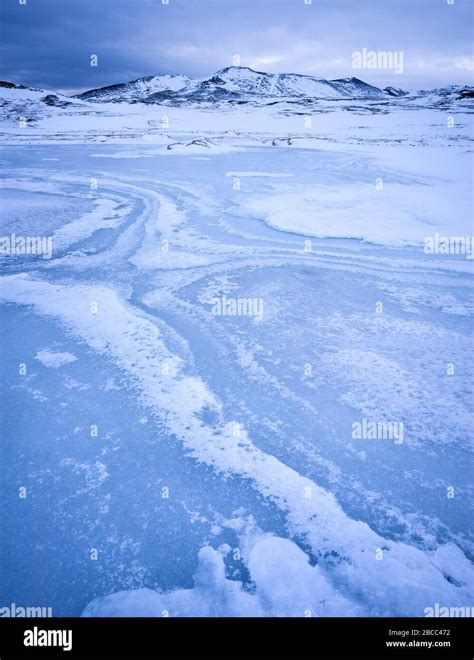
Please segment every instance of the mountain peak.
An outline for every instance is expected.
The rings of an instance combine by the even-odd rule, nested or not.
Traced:
[[[236,74],[247,72],[258,75],[271,75],[264,72],[260,72],[253,69],[249,67],[237,66],[229,66],[217,71],[215,75],[223,74],[228,73],[238,73]]]
[[[408,95],[408,92],[400,88],[398,88],[391,86],[387,86],[389,87],[385,87],[383,91],[389,95],[395,97],[400,97]]]
[[[331,82],[349,83],[368,84],[356,77],[347,77],[345,78],[335,79]]]
[[[238,66],[236,65],[230,65],[232,66],[225,67],[222,69],[217,71],[216,73],[220,73],[227,72],[234,70],[237,71],[246,70],[255,72],[254,70],[249,67]]]
[[[0,81],[0,88],[15,89],[33,89],[31,88],[27,88],[26,86],[19,84],[7,81]]]

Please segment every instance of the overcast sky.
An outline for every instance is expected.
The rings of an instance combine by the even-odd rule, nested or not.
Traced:
[[[413,90],[451,84],[473,84],[473,0],[415,0],[313,0],[310,6],[303,0],[169,0],[168,6],[160,0],[0,0],[0,78],[36,87],[72,92],[130,80],[147,75],[162,73],[184,73],[193,77],[205,77],[233,63],[233,56],[239,55],[241,65],[263,71],[303,73],[331,79],[354,75],[376,86],[394,85]],[[392,70],[352,69],[352,53],[363,50],[403,52],[403,73],[396,74]],[[91,54],[98,55],[98,67],[90,67]]]

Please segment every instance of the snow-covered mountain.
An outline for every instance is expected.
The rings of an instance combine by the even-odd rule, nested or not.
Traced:
[[[160,75],[143,77],[130,82],[112,85],[85,92],[77,96],[83,100],[98,101],[102,102],[119,101],[134,102],[143,100],[160,93],[165,92],[169,92],[173,93],[183,91],[193,83],[192,79],[184,75]]]
[[[226,67],[207,79],[194,80],[182,75],[161,75],[142,78],[126,83],[96,89],[77,95],[82,100],[105,102],[132,102],[185,104],[195,102],[211,102],[225,100],[240,102],[248,100],[266,98],[324,98],[329,99],[358,98],[380,98],[385,96],[384,91],[353,77],[329,81],[305,75],[284,73],[276,74],[254,71],[248,67]]]
[[[397,88],[390,86],[386,87],[385,87],[383,91],[390,96],[395,97],[400,97],[408,95],[408,92],[407,92],[400,88]]]
[[[345,98],[375,96],[382,96],[382,91],[356,78],[348,78],[330,81],[305,75],[284,73],[280,74],[273,74],[258,72],[246,67],[228,67],[218,72],[210,79],[201,84],[209,88],[216,87],[241,95],[272,97],[305,97],[328,98]]]
[[[305,104],[318,100],[341,100],[376,101],[391,100],[429,107],[445,107],[453,102],[472,98],[472,88],[454,85],[429,91],[410,93],[400,88],[389,86],[381,89],[354,77],[333,80],[321,79],[312,76],[287,73],[275,74],[256,71],[247,67],[232,66],[222,69],[209,78],[201,79],[193,79],[187,76],[166,74],[146,77],[125,83],[94,89],[80,94],[75,98],[94,103],[139,103],[178,106],[198,105],[204,103],[214,104],[221,102],[238,105],[253,104],[261,105],[278,101],[289,101]]]
[[[421,90],[415,93],[409,94],[404,100],[411,106],[417,106],[431,108],[445,109],[450,107],[455,104],[464,102],[464,106],[473,108],[471,104],[474,97],[474,88],[469,86],[453,85],[449,85],[445,87],[428,90]]]
[[[83,111],[87,109],[88,104],[79,99],[70,97],[48,90],[37,89],[6,81],[0,81],[0,119],[14,121],[27,124],[41,118],[47,117],[58,111],[54,109],[61,109],[65,111]]]
[[[41,101],[48,105],[59,105],[65,107],[74,103],[81,103],[69,97],[49,91],[33,88],[7,81],[0,81],[0,97],[3,104],[10,100],[20,103],[28,103],[34,101],[38,102]]]

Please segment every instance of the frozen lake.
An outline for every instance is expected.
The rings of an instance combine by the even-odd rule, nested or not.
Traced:
[[[127,593],[91,605],[87,613],[222,614],[423,616],[426,607],[467,605],[474,586],[470,439],[472,435],[472,279],[466,255],[426,255],[422,239],[452,224],[461,233],[471,199],[462,157],[443,175],[430,171],[422,177],[415,167],[352,152],[265,147],[182,155],[145,147],[47,145],[2,148],[2,235],[52,236],[52,255],[1,255],[3,408],[11,413],[2,448],[5,510],[1,601],[51,606],[55,616],[78,616],[92,600],[123,590]],[[166,595],[133,590],[158,589]],[[369,423],[379,425],[371,438]]]

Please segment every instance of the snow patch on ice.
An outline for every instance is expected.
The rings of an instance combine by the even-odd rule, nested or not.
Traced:
[[[254,588],[250,594],[241,582],[227,579],[223,554],[231,548],[225,545],[218,550],[206,545],[199,551],[197,569],[194,573],[194,588],[163,592],[147,589],[119,592],[93,601],[85,608],[82,617],[126,616],[174,617],[227,616],[231,617],[250,616],[280,616],[295,617],[330,616],[342,611],[348,616],[357,616],[359,608],[337,593],[325,577],[319,566],[311,566],[307,555],[291,540],[269,535],[263,535],[252,543],[243,560],[249,571]]]
[[[453,188],[441,183],[435,187],[424,185],[404,185],[397,183],[386,183],[383,189],[377,189],[375,183],[355,183],[347,182],[336,186],[296,184],[289,186],[274,186],[274,192],[250,196],[240,201],[234,212],[244,216],[250,215],[263,220],[272,227],[288,232],[323,238],[352,238],[389,246],[423,245],[425,238],[436,233],[449,236],[468,236],[472,233],[468,203],[469,196],[461,183]],[[452,194],[460,200],[457,214],[452,213]]]
[[[44,349],[37,352],[35,358],[45,366],[51,368],[56,369],[64,365],[72,362],[77,360],[77,357],[67,352],[58,352],[48,349]]]
[[[77,242],[90,236],[100,229],[117,228],[124,221],[129,209],[111,198],[101,197],[95,201],[95,208],[90,212],[85,214],[76,220],[64,225],[54,233],[52,238],[53,246],[53,251],[64,249]]]

